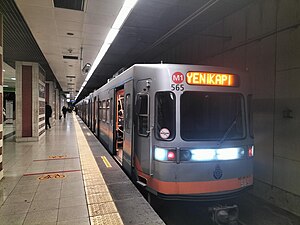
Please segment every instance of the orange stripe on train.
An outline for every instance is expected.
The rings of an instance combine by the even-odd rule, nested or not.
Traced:
[[[245,178],[247,181],[247,185],[240,178],[236,178],[223,180],[208,181],[186,182],[171,182],[161,181],[155,178],[153,178],[148,175],[138,171],[138,175],[147,179],[147,186],[155,190],[160,193],[165,194],[175,195],[188,194],[202,194],[222,192],[227,191],[236,190],[246,186],[252,185],[253,183],[253,177],[252,175]]]

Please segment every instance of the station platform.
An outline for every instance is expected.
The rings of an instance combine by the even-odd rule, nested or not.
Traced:
[[[4,152],[3,159],[4,177],[0,182],[0,225],[65,225],[112,224],[116,225],[121,224],[139,225],[146,224],[165,224],[151,207],[109,154],[80,119],[73,114],[68,113],[67,118],[57,121],[56,125],[46,131],[45,137],[38,142],[30,142],[16,143],[12,137],[4,140]]]

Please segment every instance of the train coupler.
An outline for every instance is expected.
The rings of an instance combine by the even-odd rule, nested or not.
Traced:
[[[218,206],[209,208],[209,210],[212,216],[212,220],[215,225],[238,225],[238,220],[239,210],[237,205],[233,205],[231,206]]]

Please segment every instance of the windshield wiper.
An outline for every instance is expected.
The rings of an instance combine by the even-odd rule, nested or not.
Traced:
[[[238,117],[239,117],[240,112],[239,110],[234,119],[235,120],[233,120],[228,128],[221,139],[220,140],[218,144],[219,148],[221,145],[226,139],[230,133],[232,129],[234,126],[235,125],[236,125]]]

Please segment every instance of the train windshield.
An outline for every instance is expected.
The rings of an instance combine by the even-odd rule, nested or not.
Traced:
[[[182,139],[190,141],[193,140],[218,140],[220,141],[236,139],[240,139],[245,136],[244,107],[243,97],[241,94],[233,93],[196,92],[187,91],[182,94],[180,101],[180,111],[181,117],[180,121]]]

